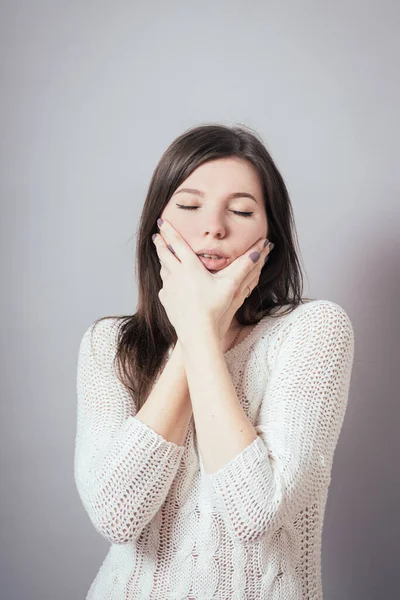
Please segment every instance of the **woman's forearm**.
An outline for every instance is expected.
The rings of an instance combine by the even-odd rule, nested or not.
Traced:
[[[136,417],[157,432],[165,439],[183,447],[189,425],[193,414],[187,380],[181,353],[181,346],[177,343],[159,378],[142,408],[138,412]]]
[[[206,473],[214,473],[239,454],[257,438],[257,433],[240,403],[225,360],[218,333],[214,327],[205,323],[186,333],[184,340],[180,340],[183,363],[187,379],[199,448]]]

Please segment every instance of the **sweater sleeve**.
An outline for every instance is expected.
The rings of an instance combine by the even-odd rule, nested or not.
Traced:
[[[185,448],[168,441],[136,417],[136,407],[131,395],[118,379],[115,365],[117,321],[110,318],[91,325],[81,339],[78,356],[77,379],[77,421],[74,464],[74,478],[80,498],[96,530],[111,543],[124,544],[138,538],[143,529],[153,518],[165,500],[180,463]]]
[[[330,301],[318,301],[301,307],[293,319],[289,319],[271,350],[271,369],[255,427],[258,438],[214,474],[206,474],[217,497],[217,504],[232,535],[243,543],[250,543],[272,533],[288,520],[292,520],[301,509],[306,508],[318,492],[330,486],[333,457],[346,411],[354,353],[354,331],[348,315],[339,305]]]

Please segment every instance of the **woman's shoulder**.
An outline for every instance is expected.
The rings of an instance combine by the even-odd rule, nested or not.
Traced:
[[[352,329],[352,325],[351,320],[348,314],[342,306],[331,300],[319,299],[308,299],[290,310],[291,304],[279,306],[274,308],[272,313],[262,319],[265,329],[272,329],[278,333],[283,329],[299,326],[306,321],[311,321],[315,323],[330,321],[341,321],[343,325]]]
[[[267,319],[257,347],[257,354],[261,361],[266,361],[270,373],[279,363],[283,366],[285,359],[291,360],[296,356],[295,364],[299,367],[301,363],[300,357],[303,352],[306,361],[313,356],[320,361],[322,356],[335,356],[338,361],[347,361],[351,364],[354,354],[354,333],[352,324],[349,316],[342,306],[330,300],[317,299],[302,303],[289,312],[276,319]],[[281,311],[287,307],[282,307]]]
[[[321,299],[317,299],[315,300],[311,300],[297,307],[294,312],[296,317],[299,321],[303,318],[311,319],[315,323],[321,322],[326,323],[334,323],[348,329],[353,329],[352,323],[349,315],[341,305],[331,300]]]
[[[102,317],[93,322],[85,329],[81,339],[89,339],[94,340],[98,343],[105,341],[109,342],[110,338],[114,338],[118,331],[120,322],[120,318],[112,316],[113,317]]]
[[[313,299],[299,305],[291,312],[283,317],[281,322],[280,335],[281,342],[290,335],[306,337],[309,339],[313,338],[321,341],[323,338],[328,341],[336,340],[343,337],[354,342],[354,329],[349,315],[341,305],[331,300],[319,299]]]
[[[103,317],[93,322],[85,329],[80,341],[79,350],[80,356],[89,355],[95,358],[97,363],[108,364],[115,356],[117,346],[120,321],[120,317]]]

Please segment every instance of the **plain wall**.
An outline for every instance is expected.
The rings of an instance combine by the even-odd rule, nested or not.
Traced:
[[[0,3],[1,118],[1,259],[2,271],[1,350],[1,599],[10,600],[83,599],[109,549],[109,543],[96,532],[82,506],[74,484],[73,465],[76,418],[76,369],[78,346],[85,329],[99,316],[135,313],[137,296],[134,268],[135,235],[150,177],[163,151],[174,138],[193,125],[209,122],[246,125],[259,132],[281,171],[291,195],[306,278],[305,296],[335,301],[347,311],[355,329],[355,358],[348,407],[334,462],[323,533],[322,568],[324,600],[371,600],[396,597],[399,550],[399,396],[395,372],[399,365],[399,25],[400,7],[394,0],[320,2],[316,0],[279,2],[243,1],[162,2],[5,0]]]

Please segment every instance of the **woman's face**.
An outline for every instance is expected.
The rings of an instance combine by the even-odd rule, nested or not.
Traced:
[[[169,221],[196,253],[205,248],[218,248],[228,257],[227,266],[240,255],[244,253],[262,237],[267,237],[268,225],[261,184],[256,170],[250,162],[236,157],[212,160],[197,168],[176,190],[163,210],[161,217]],[[235,211],[249,213],[249,216],[234,213]],[[180,207],[197,207],[191,210]],[[240,194],[252,195],[253,199]],[[238,197],[231,197],[234,193]]]

